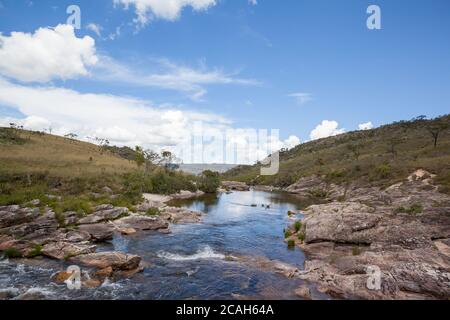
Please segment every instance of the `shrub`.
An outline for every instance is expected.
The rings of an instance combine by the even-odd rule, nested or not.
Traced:
[[[392,169],[390,165],[388,164],[384,164],[379,166],[378,166],[376,170],[377,177],[381,179],[385,179],[390,177],[391,175]]]
[[[14,248],[9,248],[5,250],[4,251],[3,253],[5,258],[10,258],[12,259],[17,258],[21,258],[23,256],[21,252],[18,249]]]
[[[295,247],[295,241],[293,240],[289,240],[288,243],[288,247],[293,248],[291,247]]]
[[[220,175],[218,172],[214,172],[209,170],[205,170],[202,174],[200,178],[200,182],[199,189],[206,193],[215,193],[220,186],[221,182],[220,179]]]
[[[160,215],[160,210],[157,208],[150,208],[146,211],[146,215],[149,216],[153,216]]]
[[[305,233],[303,232],[299,232],[297,238],[298,236],[298,240],[302,241],[303,243],[305,239]]]
[[[28,258],[32,258],[42,255],[42,246],[40,245],[36,245],[32,248],[34,249],[27,255]]]
[[[285,238],[288,238],[292,236],[292,232],[290,230],[286,230],[284,234]]]
[[[302,226],[302,225],[301,221],[296,221],[294,225],[295,231],[298,232],[299,232]]]
[[[352,250],[352,254],[353,256],[357,256],[361,254],[362,252],[361,248],[358,246],[353,246]]]
[[[419,204],[414,204],[409,207],[410,208],[404,207],[400,207],[398,208],[393,212],[398,213],[405,213],[413,215],[421,214],[423,211],[423,207]]]

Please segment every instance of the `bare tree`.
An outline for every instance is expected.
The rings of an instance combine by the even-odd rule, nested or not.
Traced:
[[[434,148],[436,148],[438,144],[438,140],[442,132],[446,130],[450,127],[450,123],[448,121],[440,120],[436,120],[431,122],[430,123],[427,127],[428,132],[432,135],[434,142]]]

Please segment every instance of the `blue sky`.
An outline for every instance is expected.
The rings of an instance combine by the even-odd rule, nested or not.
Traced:
[[[16,61],[0,63],[0,78],[3,82],[5,97],[0,96],[0,116],[7,120],[35,116],[59,128],[61,133],[70,129],[60,114],[64,104],[43,114],[39,109],[24,107],[25,101],[16,102],[7,93],[16,90],[22,95],[36,96],[46,90],[70,90],[70,94],[111,96],[142,101],[161,112],[165,110],[180,110],[187,113],[221,117],[207,119],[216,125],[237,128],[280,129],[280,140],[295,136],[304,141],[310,139],[312,131],[326,119],[331,123],[331,134],[358,129],[359,124],[370,122],[375,126],[424,114],[432,117],[450,112],[450,2],[446,0],[384,1],[347,0],[343,1],[317,0],[259,0],[254,3],[247,0],[191,0],[192,6],[181,7],[179,15],[158,5],[161,0],[98,0],[94,1],[28,0],[0,0],[0,31],[4,38],[11,38],[11,32],[34,34],[37,29],[67,23],[66,7],[74,3],[81,8],[81,30],[75,30],[75,38],[91,37],[95,42],[95,54],[99,61],[86,64],[83,72],[76,68],[67,74],[52,69],[46,79],[30,79],[11,67]],[[370,30],[366,27],[367,7],[373,3],[381,8],[382,30]],[[121,137],[111,140],[128,144],[148,141],[134,134],[131,140]],[[119,125],[102,130],[106,135]],[[167,143],[163,141],[150,141],[149,145]],[[170,117],[170,121],[184,121]],[[139,12],[139,1],[144,9]],[[141,21],[135,20],[141,12]],[[2,57],[12,57],[8,52]],[[100,33],[95,32],[94,23]]]

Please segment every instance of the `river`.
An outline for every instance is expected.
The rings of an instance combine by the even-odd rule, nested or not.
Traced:
[[[301,280],[289,278],[266,266],[268,261],[278,261],[302,269],[305,258],[303,252],[297,248],[288,248],[284,240],[283,229],[291,223],[287,214],[288,210],[297,210],[302,206],[295,198],[283,193],[272,193],[255,191],[208,196],[193,200],[179,201],[173,204],[207,213],[200,224],[171,225],[171,234],[151,233],[142,233],[132,236],[124,236],[116,235],[110,243],[99,246],[98,251],[109,251],[113,250],[132,253],[141,256],[145,266],[145,271],[129,279],[125,279],[114,283],[108,281],[96,289],[69,290],[65,285],[54,284],[50,280],[51,274],[65,269],[69,264],[45,259],[30,262],[18,261],[0,261],[0,290],[14,292],[28,292],[31,297],[46,299],[297,299],[293,291],[303,284]]]

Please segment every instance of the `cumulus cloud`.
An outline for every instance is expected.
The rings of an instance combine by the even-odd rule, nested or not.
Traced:
[[[146,72],[138,71],[111,58],[106,56],[101,56],[100,61],[96,67],[96,73],[94,77],[99,80],[117,82],[146,87],[152,87],[175,90],[187,93],[193,100],[200,100],[207,92],[205,86],[210,85],[259,85],[258,81],[251,79],[240,78],[235,74],[226,73],[218,68],[210,69],[204,66],[204,65],[197,69],[185,66],[178,65],[166,59],[152,60],[149,63],[157,70],[153,70]]]
[[[345,133],[345,129],[340,129],[339,126],[338,122],[334,121],[325,120],[320,124],[313,130],[312,131],[310,135],[311,140],[315,140],[332,136],[335,136],[340,134]]]
[[[309,93],[304,93],[298,92],[300,93],[294,93],[287,95],[290,97],[295,98],[296,102],[300,105],[302,105],[312,100],[312,95]]]
[[[372,122],[366,122],[368,123],[363,123],[358,125],[359,130],[368,130],[373,129],[374,125],[373,126]]]
[[[149,23],[153,19],[162,19],[172,21],[176,20],[179,18],[184,7],[191,7],[195,11],[203,11],[208,9],[211,7],[216,5],[216,0],[114,0],[114,5],[123,5],[127,10],[130,5],[135,6],[136,16],[135,22],[143,26]]]
[[[293,136],[289,136],[289,138],[284,141],[285,148],[290,149],[291,149],[297,146],[301,143],[301,141],[297,136],[291,135]]]
[[[33,33],[12,32],[10,36],[5,36],[0,33],[0,75],[24,82],[46,82],[56,79],[70,79],[88,75],[89,73],[88,68],[96,64],[98,60],[96,55],[95,42],[91,37],[87,36],[80,38],[76,37],[73,26],[67,25],[59,25],[54,28],[40,28]]]

